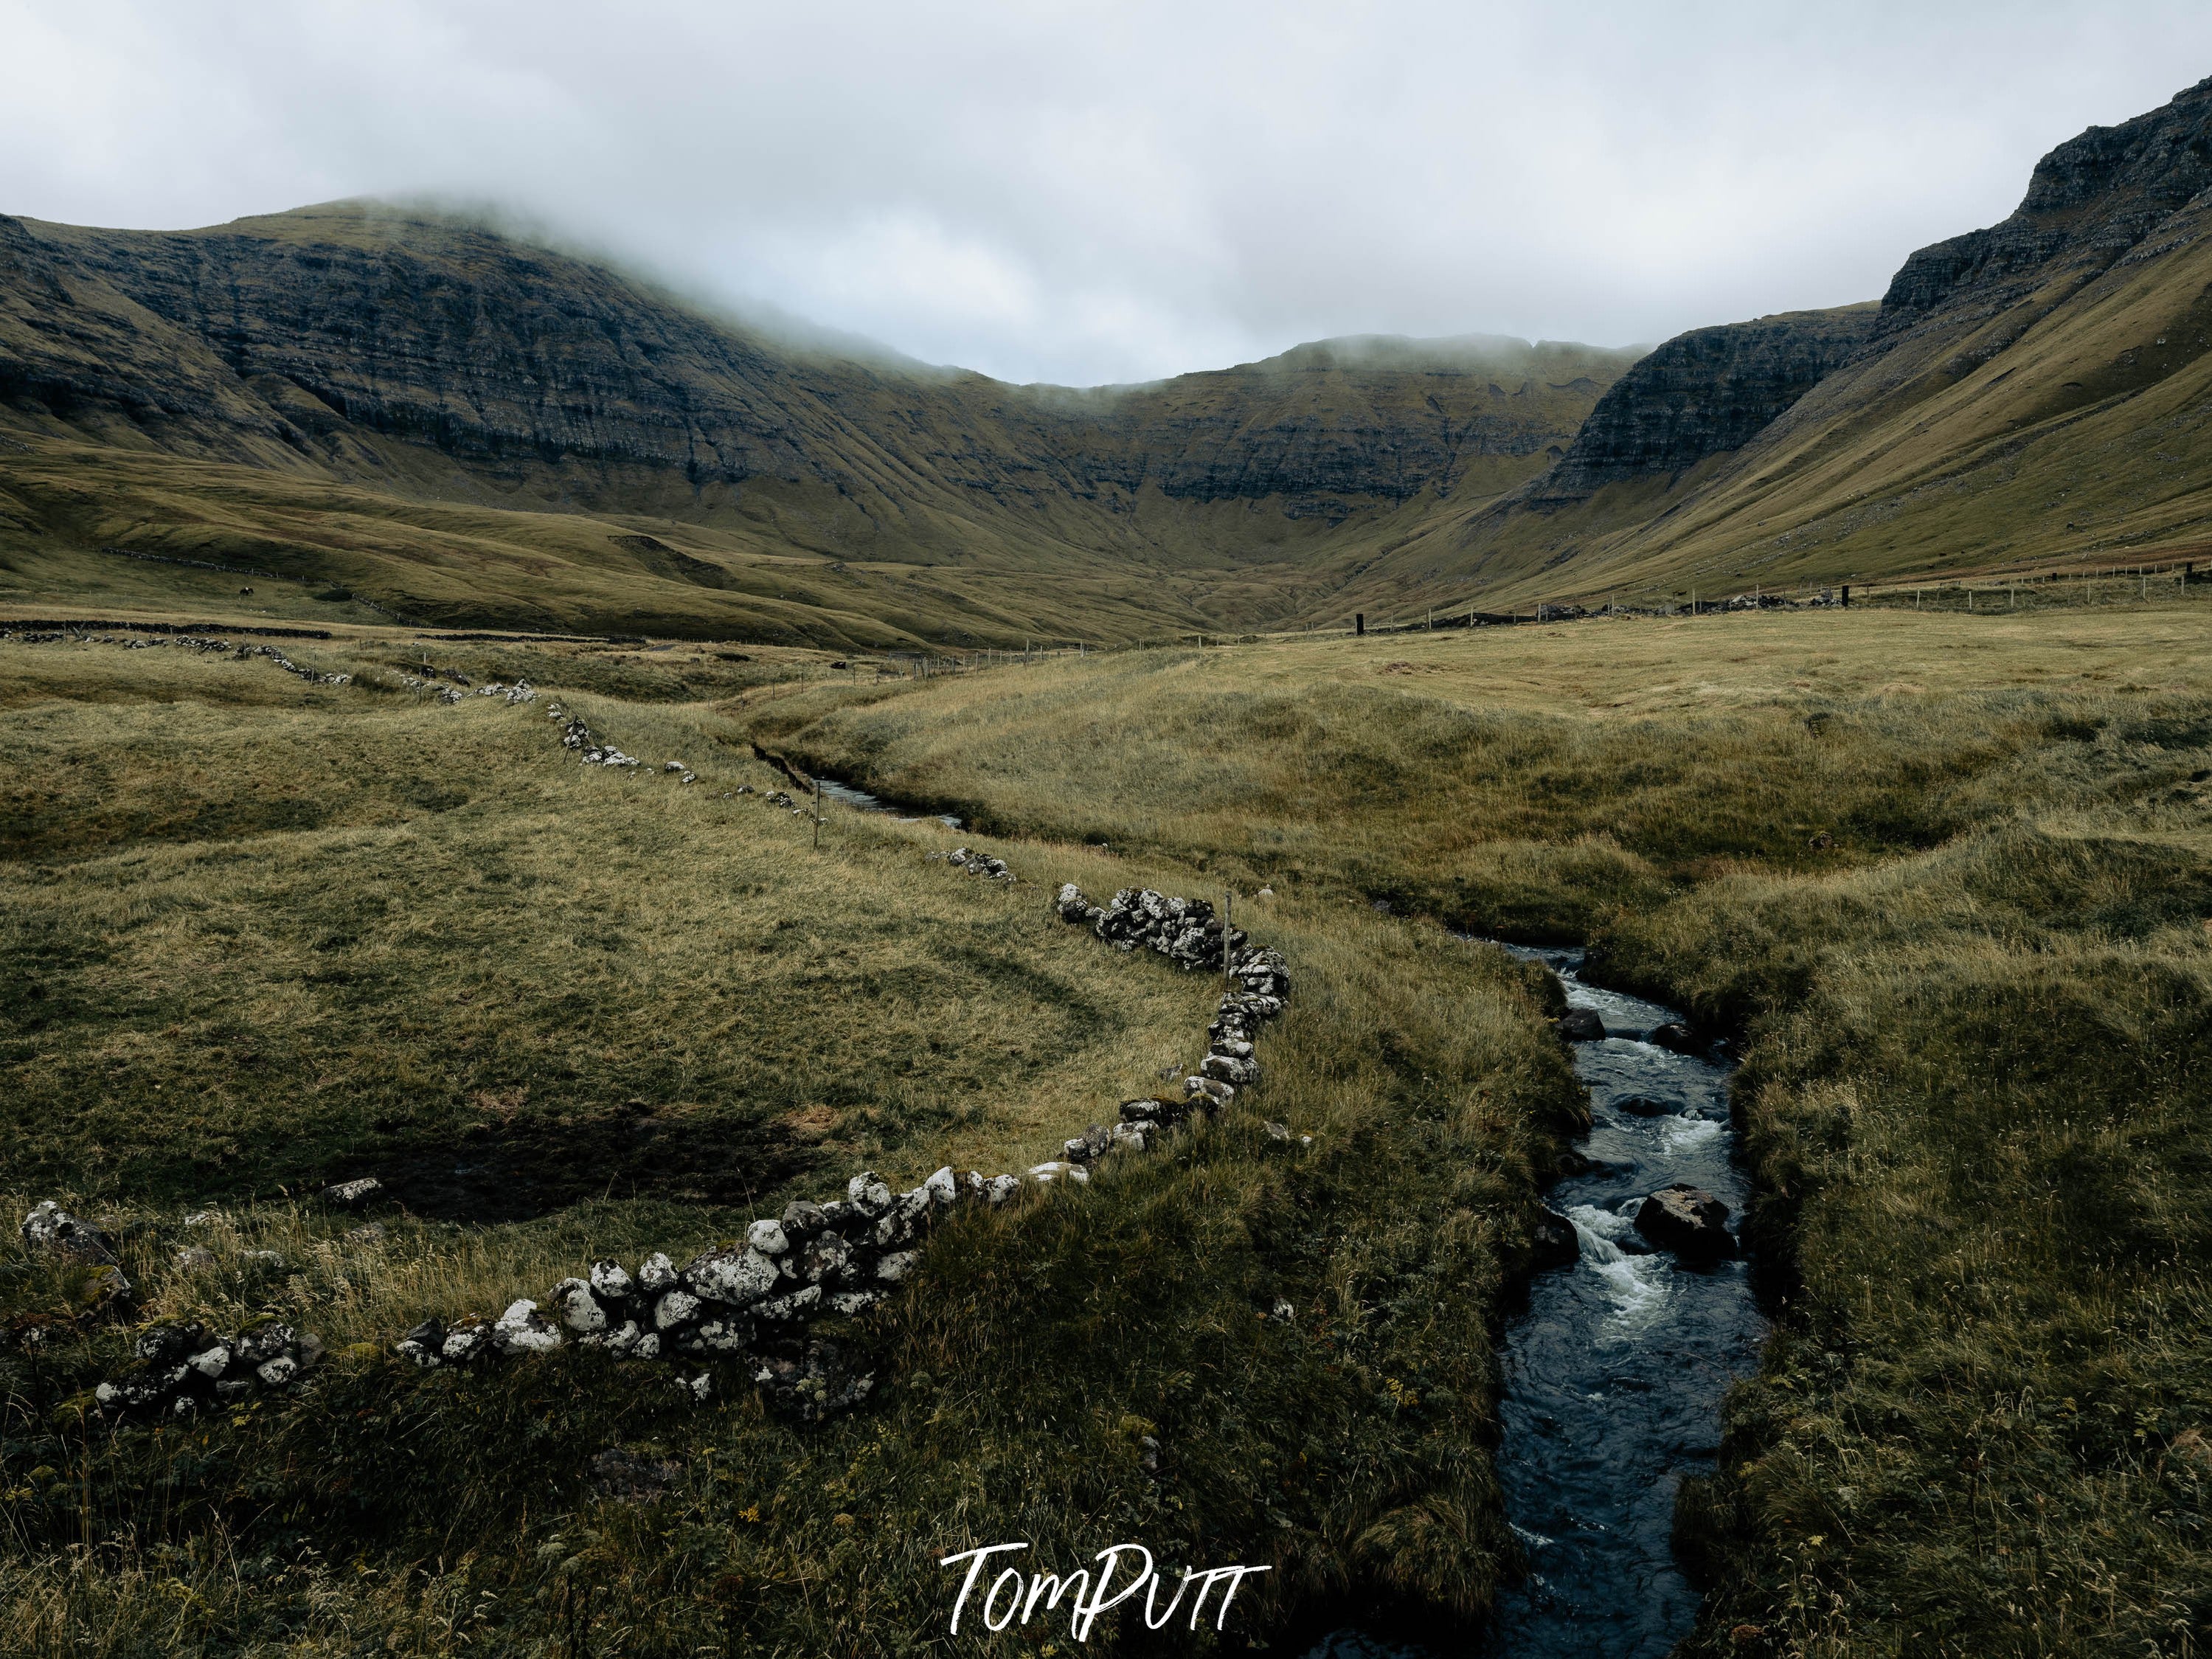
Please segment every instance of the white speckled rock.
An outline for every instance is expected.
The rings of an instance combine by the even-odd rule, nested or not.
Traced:
[[[1027,1173],[1030,1179],[1047,1184],[1063,1178],[1079,1183],[1088,1182],[1089,1173],[1079,1165],[1062,1161],[1052,1161],[1032,1166]]]
[[[617,1300],[629,1297],[634,1288],[632,1277],[613,1260],[602,1260],[594,1262],[590,1271],[590,1286],[597,1296]]]
[[[660,1297],[654,1309],[654,1323],[658,1330],[664,1331],[692,1320],[698,1313],[702,1306],[701,1298],[681,1289],[669,1291]]]
[[[851,1178],[848,1185],[848,1200],[870,1217],[880,1216],[891,1206],[892,1194],[887,1184],[872,1171],[866,1171]]]
[[[693,1345],[706,1351],[727,1352],[742,1351],[750,1340],[751,1333],[749,1323],[742,1318],[709,1320],[702,1323],[692,1335]]]
[[[570,1278],[560,1281],[549,1294],[547,1301],[567,1328],[583,1335],[605,1330],[608,1322],[605,1310],[592,1292],[591,1287],[583,1279]]]
[[[958,1199],[960,1187],[951,1166],[944,1166],[934,1172],[924,1184],[924,1189],[928,1194],[933,1206],[950,1206]]]
[[[535,1301],[519,1299],[508,1306],[493,1328],[494,1342],[507,1352],[546,1352],[560,1347],[564,1340],[558,1328],[539,1314]]]
[[[641,1264],[637,1277],[639,1285],[647,1295],[657,1296],[676,1286],[678,1276],[672,1262],[665,1254],[657,1252],[647,1257]]]
[[[298,1374],[300,1368],[297,1361],[289,1356],[280,1356],[258,1365],[256,1373],[264,1385],[274,1389],[284,1387]]]
[[[641,1339],[640,1328],[635,1321],[625,1321],[620,1328],[581,1339],[581,1346],[603,1346],[617,1354],[626,1354],[633,1349]]]
[[[876,1265],[876,1277],[887,1283],[896,1283],[905,1279],[919,1259],[919,1251],[902,1251],[884,1255]]]
[[[684,1279],[694,1293],[705,1299],[739,1307],[748,1306],[766,1297],[776,1285],[777,1275],[775,1261],[748,1247],[725,1246],[702,1254],[684,1269]]]
[[[747,1241],[750,1247],[765,1255],[772,1257],[781,1256],[788,1251],[791,1246],[781,1222],[772,1219],[753,1221],[748,1231]]]
[[[766,1322],[784,1322],[804,1316],[820,1302],[823,1293],[818,1285],[810,1285],[792,1293],[756,1304],[751,1311],[755,1318]]]

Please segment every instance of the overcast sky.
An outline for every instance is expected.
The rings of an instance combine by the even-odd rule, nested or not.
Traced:
[[[580,0],[0,0],[0,211],[110,227],[185,228],[358,193],[496,201],[702,293],[770,304],[935,361],[1019,380],[1125,380],[1246,360],[1328,334],[1489,332],[1623,344],[1759,313],[1875,298],[1912,247],[2004,216],[2040,153],[2088,125],[2126,119],[2212,72],[2212,4],[2104,3],[1577,0],[1576,3],[977,3]]]

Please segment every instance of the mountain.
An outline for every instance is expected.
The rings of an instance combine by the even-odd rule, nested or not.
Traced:
[[[2142,117],[2068,140],[2038,163],[2019,210],[2001,223],[1923,248],[1907,258],[1879,303],[1701,330],[1665,343],[1612,386],[1560,462],[1502,500],[1443,515],[1347,590],[1346,601],[1407,609],[1450,591],[1497,605],[1540,599],[1729,593],[1748,586],[2194,556],[2212,548],[2212,80]]]
[[[94,230],[0,217],[0,599],[136,591],[203,566],[266,572],[413,619],[890,646],[1150,635],[1416,616],[1431,606],[1679,597],[1844,580],[2191,556],[2212,538],[2212,81],[2119,127],[2092,129],[2046,155],[2008,220],[1913,252],[1878,301],[1693,330],[1648,353],[1486,337],[1320,341],[1264,361],[1134,387],[1018,386],[714,313],[635,276],[454,217],[353,201],[179,234]]]
[[[1492,338],[1323,341],[1264,362],[1143,386],[1076,390],[1007,386],[979,375],[785,338],[686,302],[646,281],[461,220],[355,201],[183,233],[115,232],[0,218],[0,548],[27,591],[112,549],[331,582],[410,618],[708,633],[877,644],[1135,635],[1281,618],[1322,599],[1381,542],[1437,505],[1491,501],[1554,460],[1635,352]]]

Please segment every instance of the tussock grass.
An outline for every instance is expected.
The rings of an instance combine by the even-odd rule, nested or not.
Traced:
[[[1292,960],[1296,1006],[1263,1044],[1267,1087],[1160,1152],[947,1225],[902,1297],[842,1335],[884,1382],[868,1409],[813,1430],[769,1420],[735,1368],[696,1406],[654,1367],[577,1351],[471,1376],[404,1369],[383,1345],[423,1314],[493,1311],[600,1255],[702,1246],[868,1162],[906,1181],[943,1162],[1017,1168],[1198,1054],[1213,982],[1107,949],[1046,908],[1056,880],[1206,890],[1204,872],[1069,844],[988,842],[1022,876],[1008,890],[923,860],[944,830],[836,812],[816,854],[809,823],[730,791],[781,782],[715,708],[575,688],[548,694],[634,754],[691,761],[701,785],[578,768],[538,708],[308,687],[254,665],[75,646],[0,648],[0,675],[34,756],[2,801],[9,1202],[54,1194],[113,1224],[149,1317],[304,1322],[334,1347],[316,1390],[188,1425],[102,1425],[85,1395],[124,1356],[125,1331],[57,1325],[84,1287],[51,1261],[0,1260],[0,1318],[46,1322],[46,1340],[0,1355],[0,1650],[83,1655],[353,1651],[896,1654],[939,1644],[950,1597],[938,1557],[975,1543],[1028,1538],[1038,1565],[1072,1569],[1107,1542],[1140,1538],[1175,1565],[1271,1561],[1252,1619],[1341,1594],[1477,1615],[1515,1561],[1491,1474],[1495,1329],[1541,1172],[1576,1121],[1579,1099],[1528,969],[1367,911],[1286,892],[1242,917]],[[410,1201],[371,1232],[283,1191],[368,1170]],[[613,1502],[592,1486],[592,1458],[611,1446],[671,1471],[658,1502]],[[331,667],[392,650],[374,639],[331,649]],[[494,1164],[490,1179],[448,1182],[454,1163]]]
[[[1050,826],[1128,848],[1167,848],[1319,899],[1377,895],[1527,935],[1590,938],[1596,971],[1676,1003],[1745,1042],[1737,1102],[1760,1195],[1751,1222],[1781,1322],[1760,1372],[1729,1401],[1723,1474],[1684,1493],[1680,1547],[1716,1590],[1692,1650],[1729,1655],[2191,1653],[2212,1620],[2212,1402],[2205,1279],[2212,1160],[2202,1059],[2212,1030],[2212,702],[2198,691],[2207,634],[2178,606],[2114,616],[1761,617],[1138,656],[861,700],[811,690],[755,719],[787,744],[913,797],[959,803],[1006,829]]]

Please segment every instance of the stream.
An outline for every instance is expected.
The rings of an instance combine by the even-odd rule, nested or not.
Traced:
[[[1722,1395],[1753,1368],[1766,1330],[1742,1259],[1695,1269],[1645,1245],[1632,1219],[1644,1195],[1678,1181],[1705,1188],[1729,1205],[1734,1231],[1748,1194],[1734,1155],[1726,1063],[1675,1054],[1641,1039],[1679,1015],[1663,1006],[1581,982],[1581,951],[1504,946],[1522,959],[1540,961],[1560,977],[1571,1005],[1595,1012],[1608,1033],[1603,1041],[1574,1044],[1574,1065],[1592,1100],[1592,1130],[1577,1145],[1589,1167],[1556,1182],[1547,1201],[1575,1224],[1581,1255],[1573,1267],[1538,1273],[1504,1340],[1498,1469],[1509,1519],[1528,1553],[1528,1577],[1501,1597],[1488,1632],[1460,1643],[1411,1648],[1353,1628],[1335,1632],[1309,1652],[1311,1659],[1658,1659],[1692,1630],[1700,1596],[1675,1568],[1670,1544],[1674,1496],[1680,1478],[1715,1466]]]
[[[816,780],[824,798],[859,811],[887,814],[910,823],[933,818],[954,830],[962,829],[963,820],[952,814],[911,813],[870,793],[822,775]]]

